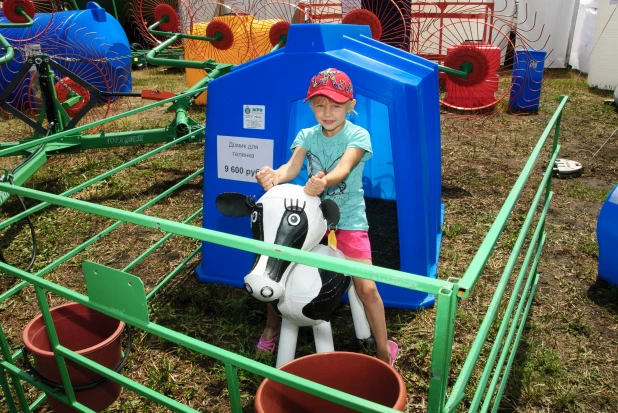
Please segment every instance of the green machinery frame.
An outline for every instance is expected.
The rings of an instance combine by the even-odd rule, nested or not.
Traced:
[[[468,268],[460,279],[439,280],[389,269],[340,260],[189,225],[189,221],[201,212],[201,208],[183,223],[140,214],[144,210],[203,172],[199,170],[136,210],[131,212],[70,198],[75,193],[91,185],[203,131],[199,129],[59,195],[0,182],[0,191],[39,200],[39,204],[1,223],[0,229],[53,204],[117,220],[118,221],[34,275],[0,262],[1,272],[23,281],[0,296],[0,302],[12,296],[28,285],[32,284],[46,325],[66,393],[51,389],[18,366],[22,351],[11,353],[5,334],[0,327],[0,382],[8,412],[31,411],[45,401],[44,393],[31,404],[27,403],[22,383],[26,382],[82,412],[91,412],[88,408],[76,401],[66,368],[66,360],[76,362],[173,411],[191,413],[195,410],[73,352],[59,343],[51,318],[45,291],[51,292],[84,305],[195,352],[220,360],[225,364],[231,408],[234,413],[243,411],[237,370],[242,369],[362,412],[388,412],[394,410],[282,371],[171,330],[150,321],[146,304],[148,299],[161,290],[200,249],[194,251],[146,296],[140,279],[127,272],[174,234],[339,272],[436,295],[437,303],[431,369],[429,376],[428,412],[455,412],[465,397],[471,398],[469,411],[497,411],[535,293],[539,276],[537,270],[545,239],[545,221],[551,200],[552,167],[560,149],[558,142],[562,114],[567,101],[564,97],[539,140]],[[451,358],[458,302],[469,298],[536,164],[546,151],[547,141],[552,141],[546,167],[516,241],[466,360],[454,384],[450,386]],[[83,268],[89,295],[80,294],[44,279],[46,274],[122,224],[129,223],[160,230],[167,233],[160,241],[121,271],[85,261]],[[63,138],[63,133],[34,140],[0,151],[0,155],[14,153]],[[468,385],[476,367],[483,369],[475,389]],[[489,344],[487,338],[494,324],[499,324],[496,335]],[[526,245],[520,271],[514,277],[514,269]],[[485,345],[490,345],[488,357],[479,363],[481,353]],[[514,286],[510,297],[506,297],[507,286],[512,282]],[[501,305],[507,306],[502,316],[498,316]],[[114,283],[96,281],[102,276]],[[117,300],[118,293],[131,300]]]
[[[168,142],[187,136],[183,141],[190,142],[202,140],[204,136],[203,127],[188,115],[188,110],[197,96],[206,90],[210,81],[229,72],[234,65],[218,63],[211,59],[201,62],[167,58],[168,47],[179,39],[190,38],[195,40],[214,41],[223,38],[219,32],[215,38],[174,33],[159,32],[155,30],[160,24],[168,20],[167,15],[150,27],[151,33],[171,37],[168,40],[145,54],[146,61],[152,65],[202,69],[206,71],[206,75],[186,91],[172,97],[82,126],[76,126],[79,121],[96,103],[114,96],[141,96],[141,93],[105,93],[98,90],[65,68],[56,63],[50,55],[42,54],[29,56],[6,88],[0,92],[0,107],[21,120],[32,128],[34,132],[32,136],[17,142],[0,142],[0,156],[27,156],[26,160],[13,170],[7,171],[2,175],[5,181],[10,178],[16,185],[21,185],[44,165],[49,156],[63,155],[82,152],[90,149]],[[83,131],[166,104],[170,104],[167,110],[174,113],[174,118],[166,127],[146,130],[106,133],[104,129],[93,135],[84,135]],[[37,69],[42,93],[44,97],[40,113],[36,120],[31,119],[5,100],[34,65]],[[54,70],[61,71],[90,92],[92,98],[72,119],[67,113],[67,109],[83,99],[78,94],[71,92],[66,102],[59,102],[54,85]],[[5,55],[0,58],[0,65],[6,64],[14,58],[14,49],[4,37],[0,34],[0,46],[6,50]],[[15,10],[27,19],[27,23],[10,23],[0,24],[0,28],[14,28],[31,26],[33,22],[20,5]],[[8,194],[0,191],[0,205],[8,199]],[[48,123],[44,126],[45,118]]]
[[[0,145],[0,156],[28,155],[28,162],[10,172],[6,170],[0,183],[0,204],[11,194],[39,200],[39,204],[0,223],[0,230],[51,205],[61,206],[117,220],[110,226],[33,275],[0,261],[0,270],[4,276],[13,276],[23,281],[0,295],[1,303],[32,284],[46,326],[66,392],[52,389],[16,364],[25,356],[22,350],[11,353],[5,333],[0,325],[0,383],[6,407],[10,412],[31,412],[43,403],[47,394],[82,412],[92,411],[77,401],[66,368],[66,359],[82,365],[138,394],[177,412],[195,412],[195,410],[71,351],[60,344],[51,319],[46,291],[85,305],[137,328],[224,363],[232,412],[242,412],[238,369],[243,369],[362,412],[391,412],[391,409],[296,376],[168,329],[149,320],[146,302],[173,279],[200,250],[195,250],[146,295],[140,279],[127,272],[157,249],[174,234],[339,272],[436,295],[437,301],[431,369],[429,376],[428,412],[455,412],[465,397],[471,398],[469,411],[497,411],[535,293],[538,280],[537,270],[545,239],[545,220],[551,200],[552,167],[560,149],[558,142],[561,118],[567,99],[563,98],[541,137],[463,277],[440,280],[383,268],[345,261],[196,227],[188,223],[201,213],[201,208],[181,223],[146,215],[140,213],[204,172],[202,168],[134,211],[127,211],[69,198],[74,194],[90,186],[175,145],[203,138],[205,127],[189,120],[186,112],[194,97],[206,89],[209,81],[231,70],[231,65],[221,65],[212,61],[194,62],[161,58],[160,54],[179,38],[187,35],[164,33],[171,38],[146,54],[150,64],[205,69],[210,73],[186,92],[156,103],[86,125]],[[451,386],[449,382],[457,306],[459,301],[469,298],[520,196],[553,131],[553,138],[547,166],[475,339],[455,383]],[[48,154],[71,153],[96,148],[134,144],[136,132],[144,136],[138,143],[165,142],[162,146],[58,195],[21,187],[22,183],[44,163]],[[82,264],[89,295],[81,294],[46,280],[44,276],[124,223],[130,223],[163,231],[168,233],[130,264],[119,270],[88,262]],[[146,131],[82,136],[85,130],[168,103],[176,116],[168,127]],[[500,322],[477,385],[471,389],[469,383],[492,328]],[[23,387],[24,381],[44,392],[31,404],[27,402]],[[0,45],[7,51],[0,64],[5,63],[13,57],[12,47],[0,35]],[[512,275],[528,239],[527,248],[517,276]],[[462,73],[450,72],[465,77],[472,68],[461,67]],[[512,281],[514,287],[508,300],[505,292]],[[500,305],[507,305],[504,313],[498,318]],[[149,28],[155,31],[161,20]],[[275,50],[286,42],[282,38]],[[118,300],[119,295],[130,299]]]

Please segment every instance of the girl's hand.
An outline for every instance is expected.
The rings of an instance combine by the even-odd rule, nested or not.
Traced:
[[[314,196],[318,196],[323,193],[327,185],[327,181],[324,172],[320,171],[315,175],[312,176],[307,183],[304,188],[304,192],[309,195]]]
[[[279,183],[279,179],[278,175],[271,167],[265,166],[256,174],[256,179],[258,183],[262,186],[265,191],[269,190]]]

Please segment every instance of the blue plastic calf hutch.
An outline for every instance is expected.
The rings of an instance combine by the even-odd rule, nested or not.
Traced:
[[[539,107],[546,52],[542,50],[516,50],[514,58],[512,80],[512,88],[510,92],[509,104],[510,108],[523,111],[538,111]]]
[[[205,143],[204,202],[203,227],[251,238],[249,220],[224,217],[215,207],[215,197],[222,192],[239,192],[260,197],[265,191],[255,182],[254,171],[265,165],[278,167],[287,161],[291,155],[290,146],[299,130],[315,125],[316,121],[308,104],[303,104],[310,78],[324,68],[336,68],[347,73],[353,81],[358,113],[353,122],[370,131],[374,156],[365,166],[363,183],[368,202],[368,217],[375,265],[380,265],[382,256],[396,251],[397,268],[403,271],[435,278],[441,238],[442,209],[441,200],[441,160],[438,79],[438,65],[372,39],[368,27],[351,25],[312,25],[291,25],[286,47],[237,67],[229,74],[209,83],[209,104],[207,108],[207,138]],[[242,287],[244,277],[252,267],[252,254],[205,242],[202,248],[202,261],[197,271],[200,280]],[[431,306],[434,301],[433,295],[381,284],[379,290],[386,306],[413,309]],[[391,245],[376,240],[373,235],[376,221],[389,221],[394,227],[387,235]],[[382,203],[377,212],[382,215],[372,215],[369,205],[373,200]],[[294,183],[305,185],[307,174],[304,169]],[[383,216],[391,206],[392,216]]]
[[[599,247],[598,276],[602,279],[613,285],[618,286],[618,185],[616,185],[610,193],[607,199],[600,210],[597,226],[597,239]]]
[[[26,28],[8,28],[0,29],[0,33],[8,39],[9,43],[15,47],[15,58],[6,65],[0,67],[0,91],[7,87],[26,59],[26,54],[45,53],[51,56],[54,61],[67,69],[75,71],[76,61],[80,61],[78,76],[86,77],[86,81],[103,92],[130,92],[132,88],[131,79],[131,52],[127,37],[119,23],[95,2],[87,2],[86,10],[66,11],[51,13],[35,13],[33,26]],[[28,88],[19,88],[7,98],[7,102],[16,100],[27,103],[28,97],[18,94],[28,95]],[[0,24],[9,22],[0,11]],[[25,85],[29,85],[31,72],[26,77]]]

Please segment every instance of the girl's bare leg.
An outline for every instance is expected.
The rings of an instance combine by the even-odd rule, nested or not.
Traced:
[[[365,312],[376,342],[377,356],[380,360],[390,364],[391,358],[390,349],[388,345],[387,331],[385,319],[385,312],[383,302],[380,296],[374,281],[355,277],[352,277],[356,291],[365,308]],[[346,258],[350,260],[367,264],[372,265],[371,259],[364,259]]]

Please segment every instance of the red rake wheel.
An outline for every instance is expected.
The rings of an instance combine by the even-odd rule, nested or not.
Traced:
[[[355,9],[348,13],[346,15],[343,19],[342,23],[345,24],[366,25],[370,27],[370,29],[373,39],[380,40],[382,33],[382,26],[378,17],[374,14],[368,10],[359,9]]]
[[[159,4],[154,11],[154,17],[157,22],[163,19],[168,20],[158,26],[158,30],[168,32],[174,32],[178,31],[180,26],[180,22],[179,17],[176,11],[170,5],[166,4]]]
[[[284,47],[287,41],[287,36],[291,25],[289,22],[281,21],[276,23],[270,28],[269,33],[269,39],[271,46],[275,47],[277,45],[282,42],[282,44]]]
[[[22,14],[17,11],[20,6],[26,14],[33,20],[35,13],[35,6],[32,0],[4,0],[2,6],[2,11],[5,17],[12,23],[26,23],[29,21]]]
[[[220,50],[228,50],[233,46],[234,42],[234,35],[232,30],[229,25],[222,21],[218,20],[212,20],[208,25],[206,29],[206,36],[212,38],[216,38],[218,34],[221,39],[211,42],[212,46]]]
[[[75,104],[64,109],[71,118],[75,117],[78,113],[90,100],[90,91],[72,79],[65,77],[66,78],[59,79],[55,86],[57,97],[59,102],[62,103],[66,101],[70,98],[77,95],[81,96],[81,100]]]
[[[477,20],[459,20],[443,25],[427,35],[419,47],[419,54],[429,59],[457,70],[472,69],[466,78],[458,77],[454,74],[440,73],[440,101],[444,107],[461,111],[484,111],[493,109],[502,101],[509,96],[512,86],[512,78],[513,62],[504,59],[508,51],[515,47],[508,36],[493,25]]]
[[[409,25],[410,7],[405,1],[391,0],[342,0],[341,4],[343,15],[343,23],[354,24],[365,24],[370,26],[373,38],[389,45],[405,50],[409,50]]]
[[[134,16],[136,29],[145,43],[153,47],[170,38],[165,36],[154,35],[148,31],[149,27],[159,21],[163,15],[167,15],[170,21],[164,23],[158,27],[158,31],[178,32],[182,32],[186,33],[185,29],[189,22],[191,14],[197,7],[191,1],[175,0],[141,0],[130,3],[130,13]],[[170,46],[170,48],[177,48],[182,47],[183,43],[180,39],[179,41]]]
[[[54,87],[58,95],[58,99],[61,103],[68,98],[71,92],[77,93],[85,99],[65,110],[71,118],[75,117],[78,113],[93,97],[92,92],[75,81],[74,76],[78,77],[99,91],[108,92],[112,91],[108,78],[105,74],[105,66],[101,63],[78,55],[67,54],[52,56],[52,60],[63,67],[54,71]],[[38,73],[33,71],[27,93],[27,106],[30,110],[29,116],[36,120],[43,105],[42,95],[38,78]],[[110,99],[102,99],[78,121],[77,126],[88,124],[107,117],[114,102]],[[93,133],[100,129],[100,126],[88,130],[83,133]],[[44,122],[43,127],[47,127]]]
[[[250,36],[254,43],[255,52],[258,56],[269,52],[275,46],[283,40],[285,41],[291,24],[311,23],[312,19],[308,14],[305,9],[285,1],[270,0],[257,2],[252,10],[253,17],[250,28]]]
[[[54,0],[6,0],[2,2],[2,11],[6,19],[14,23],[26,23],[27,19],[17,12],[17,7],[22,7],[28,16],[29,16],[36,22],[28,28],[2,28],[2,34],[13,46],[22,47],[26,43],[32,42],[40,36],[46,34],[52,25],[54,12],[58,10]]]
[[[473,69],[466,78],[446,73],[445,76],[449,81],[459,85],[471,87],[481,83],[487,78],[490,69],[489,66],[490,64],[486,54],[480,49],[474,45],[465,43],[455,47],[452,51],[447,54],[444,65],[457,70],[465,70],[468,65]]]
[[[207,1],[200,1],[195,9],[192,9],[190,17],[185,20],[188,24],[185,28],[180,24],[184,32],[194,35],[211,37],[215,37],[216,33],[220,33],[223,37],[219,40],[213,42],[198,40],[185,40],[185,59],[203,61],[207,59],[213,59],[219,63],[238,64],[244,63],[254,57],[253,46],[249,34],[249,27],[252,17],[243,9],[227,3]],[[181,14],[181,23],[184,18]]]

